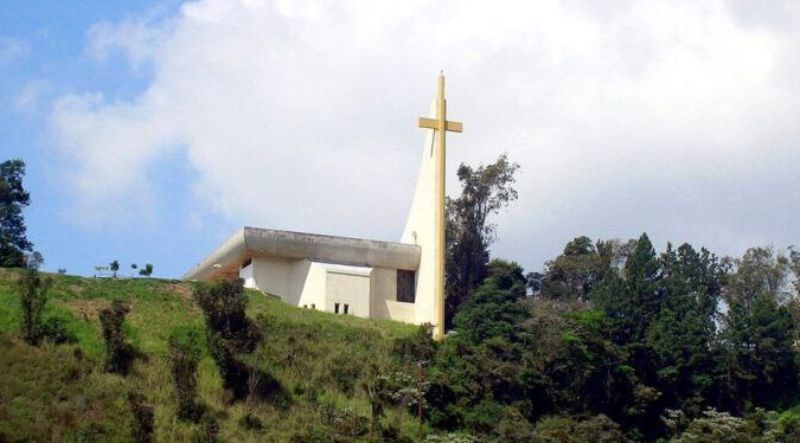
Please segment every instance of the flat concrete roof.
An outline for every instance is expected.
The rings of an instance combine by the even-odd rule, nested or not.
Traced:
[[[212,253],[183,276],[183,280],[209,280],[230,275],[237,275],[241,265],[253,257],[265,256],[306,259],[316,262],[355,266],[410,270],[417,270],[422,252],[419,246],[401,243],[297,232],[245,227],[235,233]]]

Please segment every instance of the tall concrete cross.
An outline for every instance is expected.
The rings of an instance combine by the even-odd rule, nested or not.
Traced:
[[[435,310],[436,324],[434,330],[434,338],[438,340],[443,338],[444,334],[445,312],[444,304],[445,250],[445,183],[446,135],[447,131],[460,133],[464,129],[461,122],[447,121],[445,91],[445,78],[441,73],[438,79],[438,86],[436,106],[436,119],[419,117],[419,127],[434,130],[438,138],[438,149],[436,153],[436,209],[435,213],[436,233],[435,287]]]

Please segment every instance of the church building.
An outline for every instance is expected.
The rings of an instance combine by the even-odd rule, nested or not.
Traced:
[[[431,108],[430,118],[419,118],[419,126],[425,129],[425,139],[416,187],[405,228],[398,242],[393,242],[247,227],[240,229],[201,262],[183,275],[185,280],[209,281],[239,277],[243,279],[246,286],[280,298],[291,305],[338,314],[372,318],[390,319],[415,324],[431,323],[434,327],[434,335],[439,338],[443,335],[444,303],[444,153],[446,132],[461,132],[461,124],[446,120],[444,92],[444,77],[440,75],[437,96]]]

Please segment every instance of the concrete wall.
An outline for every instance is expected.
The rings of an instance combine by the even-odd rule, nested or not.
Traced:
[[[307,260],[302,260],[297,263],[294,270],[294,279],[298,282],[303,281],[302,287],[299,290],[299,298],[296,306],[304,306],[318,310],[324,310],[325,306],[326,294],[327,270],[325,266],[319,263],[314,263]]]
[[[355,315],[360,317],[369,318],[370,314],[370,276],[369,272],[349,270],[345,270],[327,269],[326,282],[325,311],[330,312],[335,312],[335,304],[339,302],[339,313],[342,314],[346,303],[349,307],[348,315]]]
[[[242,268],[239,273],[239,277],[244,280],[244,287],[247,288],[257,289],[257,288],[253,274],[253,269],[254,267],[252,261],[250,264]]]
[[[435,219],[436,199],[436,171],[435,152],[438,148],[434,130],[425,130],[425,140],[423,146],[422,157],[414,196],[409,214],[401,240],[402,243],[414,244],[421,247],[421,254],[420,263],[416,276],[416,291],[413,323],[419,324],[428,323],[435,324],[436,320],[435,309],[435,275],[436,227]],[[435,119],[435,99],[430,108],[429,116]]]
[[[380,268],[373,268],[370,278],[370,293],[371,305],[370,318],[390,319],[407,323],[416,323],[414,303],[397,302],[397,270]]]

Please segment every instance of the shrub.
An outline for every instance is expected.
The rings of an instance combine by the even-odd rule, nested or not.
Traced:
[[[42,325],[43,336],[53,343],[58,344],[77,343],[77,338],[73,332],[67,328],[68,320],[62,317],[56,316],[50,316],[45,319]]]
[[[196,376],[198,364],[201,356],[201,339],[200,334],[193,330],[185,331],[178,330],[173,333],[168,340],[172,374],[175,388],[178,406],[178,418],[187,421],[198,422],[202,416],[204,408],[197,400],[197,381]]]
[[[106,347],[105,371],[125,375],[129,372],[135,353],[134,347],[127,342],[123,333],[122,328],[125,317],[129,311],[129,307],[118,300],[114,300],[111,307],[100,311],[99,316]]]
[[[38,345],[41,341],[44,335],[44,330],[42,318],[44,309],[47,301],[47,293],[52,283],[51,279],[45,279],[40,276],[38,271],[34,268],[28,268],[19,283],[20,287],[22,312],[23,316],[22,329],[23,339],[28,343],[32,345]]]
[[[200,287],[195,290],[194,297],[204,314],[208,334],[219,335],[228,345],[232,346],[234,352],[250,353],[254,350],[261,339],[261,335],[257,328],[250,322],[246,315],[247,297],[244,291],[242,278],[229,281],[223,281],[209,287]]]
[[[128,396],[128,401],[134,418],[132,424],[131,433],[133,441],[139,443],[147,443],[155,441],[154,436],[154,415],[153,406],[146,404],[146,398],[141,393],[131,392]]]
[[[223,380],[224,387],[232,393],[235,399],[277,397],[286,400],[286,393],[278,382],[273,377],[257,368],[251,368],[238,358],[238,354],[251,354],[262,339],[261,333],[249,320],[246,315],[247,298],[243,286],[243,280],[237,279],[229,281],[223,281],[211,286],[197,288],[194,293],[194,297],[204,314],[208,347]]]

